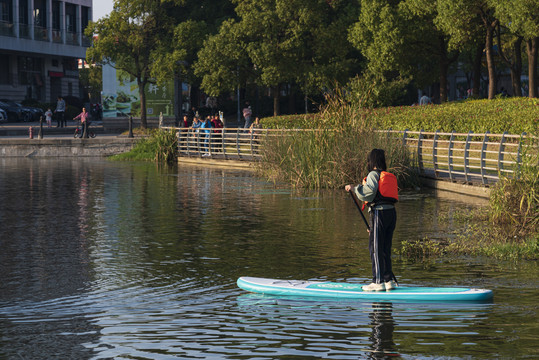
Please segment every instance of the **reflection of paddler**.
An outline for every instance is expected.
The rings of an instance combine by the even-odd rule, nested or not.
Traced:
[[[392,303],[372,303],[372,311],[368,317],[371,319],[372,331],[370,336],[372,353],[369,358],[377,359],[400,356],[396,350],[396,346],[393,340],[393,335],[395,324],[395,322],[392,316]]]

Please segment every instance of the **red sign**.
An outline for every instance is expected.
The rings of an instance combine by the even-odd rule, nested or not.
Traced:
[[[48,71],[49,77],[64,77],[64,73],[62,72],[49,71],[49,73]]]

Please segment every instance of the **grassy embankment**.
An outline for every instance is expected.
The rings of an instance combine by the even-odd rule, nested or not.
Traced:
[[[461,254],[484,255],[500,258],[514,258],[539,259],[539,172],[538,137],[539,99],[511,98],[507,99],[465,101],[438,105],[368,109],[355,109],[348,105],[335,101],[319,114],[284,116],[262,119],[262,125],[267,128],[291,128],[316,129],[293,137],[277,137],[278,141],[270,141],[265,148],[264,157],[260,170],[267,177],[288,181],[299,187],[322,188],[338,188],[347,183],[358,181],[366,169],[365,154],[374,147],[381,147],[388,151],[389,166],[400,175],[400,181],[415,182],[414,157],[396,143],[381,135],[373,135],[372,128],[418,131],[426,131],[490,133],[529,134],[536,137],[528,138],[521,166],[515,169],[517,176],[503,177],[492,189],[488,206],[473,213],[460,213],[453,219],[462,225],[451,240],[443,241],[420,239],[405,241],[397,251],[402,256],[414,258],[438,257],[447,254]]]
[[[170,162],[174,161],[176,159],[177,139],[176,131],[158,129],[150,130],[145,130],[137,129],[133,131],[139,135],[143,135],[131,151],[124,153],[112,156],[108,159],[114,160],[131,161],[147,161]]]

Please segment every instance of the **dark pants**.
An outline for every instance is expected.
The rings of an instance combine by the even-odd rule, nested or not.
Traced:
[[[396,212],[394,208],[393,209],[381,210],[373,210],[371,214],[371,230],[369,236],[369,248],[372,264],[373,283],[378,283],[387,282],[393,279],[394,275],[392,271],[391,256],[391,250],[393,233],[396,225]]]
[[[65,127],[66,123],[65,118],[65,112],[58,111],[56,114],[57,120],[57,127]]]

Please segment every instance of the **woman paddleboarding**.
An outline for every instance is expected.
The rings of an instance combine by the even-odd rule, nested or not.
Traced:
[[[396,178],[393,174],[387,172],[385,153],[383,149],[374,149],[368,154],[367,165],[369,173],[362,183],[356,186],[347,184],[344,189],[367,204],[371,217],[371,224],[369,228],[369,248],[372,264],[372,272],[373,276],[372,283],[361,288],[365,291],[378,291],[391,290],[398,286],[395,276],[392,271],[391,254],[392,239],[396,224],[396,212],[394,204],[398,201],[398,190]]]

